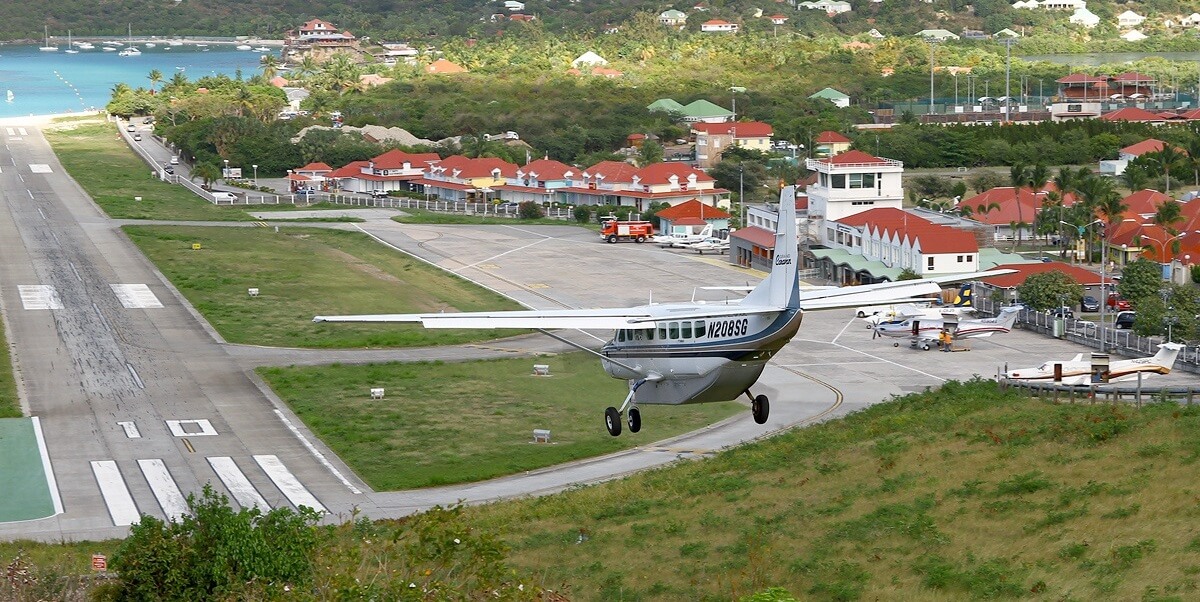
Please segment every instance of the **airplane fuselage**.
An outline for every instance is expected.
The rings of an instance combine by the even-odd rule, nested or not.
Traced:
[[[766,363],[798,332],[804,313],[796,308],[765,314],[729,315],[707,319],[671,320],[668,313],[652,330],[621,330],[601,349],[603,369],[612,377],[624,380],[647,379],[637,390],[637,403],[673,405],[731,400],[741,395],[756,382]]]

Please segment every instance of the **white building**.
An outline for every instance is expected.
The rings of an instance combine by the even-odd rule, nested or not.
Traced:
[[[714,19],[706,22],[701,25],[701,32],[710,32],[735,33],[739,31],[739,24],[729,22],[722,20]]]
[[[1030,10],[1039,8],[1039,4],[1037,0],[1019,0],[1011,5],[1013,9],[1028,9]]]
[[[1086,0],[1043,0],[1038,3],[1040,8],[1047,10],[1068,10],[1077,11],[1081,9],[1086,9]]]
[[[1134,30],[1123,33],[1120,37],[1126,41],[1131,42],[1135,42],[1142,41],[1150,37],[1137,30]]]
[[[904,163],[892,159],[880,158],[858,150],[851,150],[828,158],[806,160],[806,168],[818,173],[817,182],[808,186],[809,212],[811,218],[833,221],[874,208],[901,208],[903,199],[902,176]]]
[[[801,8],[813,10],[821,10],[831,15],[852,11],[852,7],[850,3],[840,0],[818,0],[814,2],[801,2],[797,4],[797,9]]]
[[[1193,13],[1188,16],[1181,19],[1180,23],[1183,27],[1187,27],[1189,28],[1193,27],[1200,26],[1200,13]]]
[[[1070,23],[1080,25],[1087,28],[1094,28],[1099,24],[1100,18],[1085,7],[1075,9],[1075,11],[1069,19]]]
[[[596,53],[589,50],[578,57],[571,63],[573,68],[578,68],[596,66],[604,66],[608,64],[608,61]]]
[[[894,275],[893,270],[909,269],[922,276],[940,275],[978,271],[978,249],[977,239],[971,233],[948,226],[935,224],[923,218],[895,208],[875,208],[834,222],[826,221],[821,233],[822,243],[831,249],[840,249],[865,260],[858,271],[857,280],[885,278]],[[879,262],[877,269],[872,270],[868,262]],[[849,266],[859,262],[846,262]]]
[[[1118,28],[1125,29],[1135,28],[1141,25],[1147,18],[1132,11],[1128,10],[1118,15],[1117,20]]]

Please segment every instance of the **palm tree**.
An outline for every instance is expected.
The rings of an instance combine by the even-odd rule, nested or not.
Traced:
[[[157,85],[162,83],[165,80],[161,71],[157,69],[154,69],[149,72],[148,77],[151,84],[151,92],[154,93]]]
[[[1051,177],[1050,171],[1048,167],[1039,161],[1031,168],[1027,172],[1027,183],[1035,200],[1039,197],[1036,196],[1043,191]],[[1035,211],[1032,228],[1036,239],[1038,227],[1037,210],[1040,208],[1035,205]],[[1018,204],[1018,216],[1020,219],[1020,207]]]
[[[1165,182],[1165,188],[1164,192],[1169,194],[1170,178],[1170,172],[1181,164],[1185,157],[1180,151],[1170,144],[1165,144],[1162,150],[1155,153],[1150,153],[1148,159],[1157,167],[1162,170]]]
[[[260,65],[263,78],[269,81],[277,75],[280,65],[279,59],[273,54],[264,54],[260,60]]]
[[[1200,136],[1193,136],[1189,141],[1187,147],[1187,162],[1194,172],[1195,185],[1200,187]]]
[[[1029,170],[1023,163],[1016,163],[1010,169],[1010,180],[1014,193],[1014,201],[1016,205],[1018,219],[1009,226],[1023,224],[1022,206],[1020,202],[1020,190],[1028,184],[1029,180]],[[1016,252],[1017,248],[1021,244],[1022,232],[1020,228],[1014,231],[1014,239],[1013,252]]]
[[[1182,205],[1178,202],[1168,199],[1158,205],[1155,215],[1155,222],[1173,236],[1179,233],[1175,225],[1184,219],[1182,213]]]
[[[214,163],[198,163],[191,171],[191,179],[201,178],[205,187],[211,187],[212,183],[221,178],[221,170]]]
[[[1149,175],[1145,171],[1140,164],[1129,164],[1121,175],[1122,182],[1132,193],[1144,189],[1149,179]]]

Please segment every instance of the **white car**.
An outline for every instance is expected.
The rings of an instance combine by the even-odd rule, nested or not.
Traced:
[[[213,201],[216,203],[232,203],[236,201],[237,197],[234,193],[221,191],[212,192]]]

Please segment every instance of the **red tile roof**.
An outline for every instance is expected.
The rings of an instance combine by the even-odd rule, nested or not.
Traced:
[[[850,143],[851,140],[838,132],[830,131],[822,131],[813,141],[814,143],[821,144],[846,143]]]
[[[920,248],[921,252],[927,254],[978,252],[978,244],[974,236],[969,232],[938,224],[899,209],[891,208],[877,208],[840,219],[838,223],[863,228],[865,232],[873,232],[889,238],[893,236]]]
[[[355,161],[334,170],[326,176],[330,178],[341,178],[356,177],[362,175],[362,169],[369,165],[369,161]]]
[[[671,176],[676,176],[678,183],[686,183],[689,177],[694,175],[697,182],[714,182],[713,178],[704,172],[681,163],[656,163],[645,166],[634,174],[641,185],[659,185],[668,183]]]
[[[733,25],[730,22],[718,19],[713,19],[703,23],[702,25],[708,25],[712,26],[723,25]]]
[[[465,68],[450,61],[445,59],[438,59],[425,67],[425,72],[432,74],[450,74],[463,73],[467,71]]]
[[[1008,225],[1016,220],[1031,223],[1035,214],[1045,201],[1048,192],[1055,190],[1053,183],[1048,183],[1042,192],[1034,193],[1030,188],[1022,188],[1018,191],[1011,187],[997,187],[961,201],[958,205],[972,208],[970,219],[990,225]],[[1063,196],[1063,205],[1070,208],[1075,202],[1075,196],[1069,193]],[[983,213],[992,203],[996,203],[1000,207]]]
[[[634,174],[638,172],[637,168],[626,162],[614,161],[604,161],[586,169],[583,173],[593,177],[598,176],[602,176],[601,181],[606,182],[615,182],[632,183],[632,178]]]
[[[1075,280],[1082,285],[1098,285],[1101,280],[1098,274],[1077,266],[1060,262],[1039,263],[997,265],[994,269],[999,270],[1015,270],[1015,273],[992,277],[983,279],[982,282],[1001,288],[1011,288],[1020,285],[1031,275],[1052,271],[1062,272]]]
[[[1123,107],[1123,108],[1101,115],[1100,119],[1108,121],[1156,122],[1162,122],[1163,118],[1147,110],[1136,107]]]
[[[773,129],[769,124],[752,121],[748,122],[730,122],[714,123],[700,122],[692,124],[691,129],[696,132],[701,132],[711,135],[732,135],[738,138],[754,138],[769,137],[773,135]]]
[[[537,180],[543,181],[563,179],[568,172],[578,173],[577,169],[558,161],[546,159],[537,159],[518,169],[518,171],[526,174],[535,175]]]
[[[1081,73],[1073,73],[1055,81],[1058,83],[1071,84],[1081,84],[1102,82],[1106,82],[1107,78],[1104,76],[1092,76]]]
[[[1119,83],[1130,83],[1155,82],[1157,79],[1152,76],[1136,72],[1126,72],[1113,77],[1112,79]]]
[[[1161,151],[1167,144],[1163,141],[1151,138],[1120,149],[1119,153],[1131,155],[1136,157],[1146,153],[1151,153]]]
[[[1156,190],[1148,189],[1143,189],[1124,197],[1123,202],[1127,207],[1125,214],[1130,217],[1139,215],[1152,214],[1156,213],[1159,207],[1165,202],[1176,202],[1173,198]]]
[[[322,162],[313,162],[295,170],[298,172],[302,171],[307,172],[327,172],[332,171],[333,168]]]
[[[406,162],[410,168],[426,170],[430,163],[435,163],[441,160],[440,156],[435,153],[407,153],[397,149],[386,152],[371,159],[374,169],[403,169]]]
[[[501,176],[516,177],[517,166],[498,158],[485,157],[477,158],[470,158],[460,155],[455,155],[440,161],[435,167],[437,171],[451,178],[480,178],[492,176],[495,170],[499,170]]]
[[[732,215],[718,207],[705,204],[695,198],[659,211],[655,216],[675,222],[681,219],[690,218],[697,218],[705,220],[730,219]]]
[[[769,230],[755,226],[751,226],[731,231],[730,237],[745,240],[759,247],[766,249],[773,249],[775,242],[775,233]]]
[[[1191,109],[1193,110],[1186,111],[1180,114],[1181,117],[1185,119],[1190,120],[1200,119],[1200,109]]]
[[[885,226],[911,224],[933,224],[930,221],[897,208],[875,208],[841,218],[836,222],[854,227],[862,227],[869,224],[873,224],[877,226]]]

